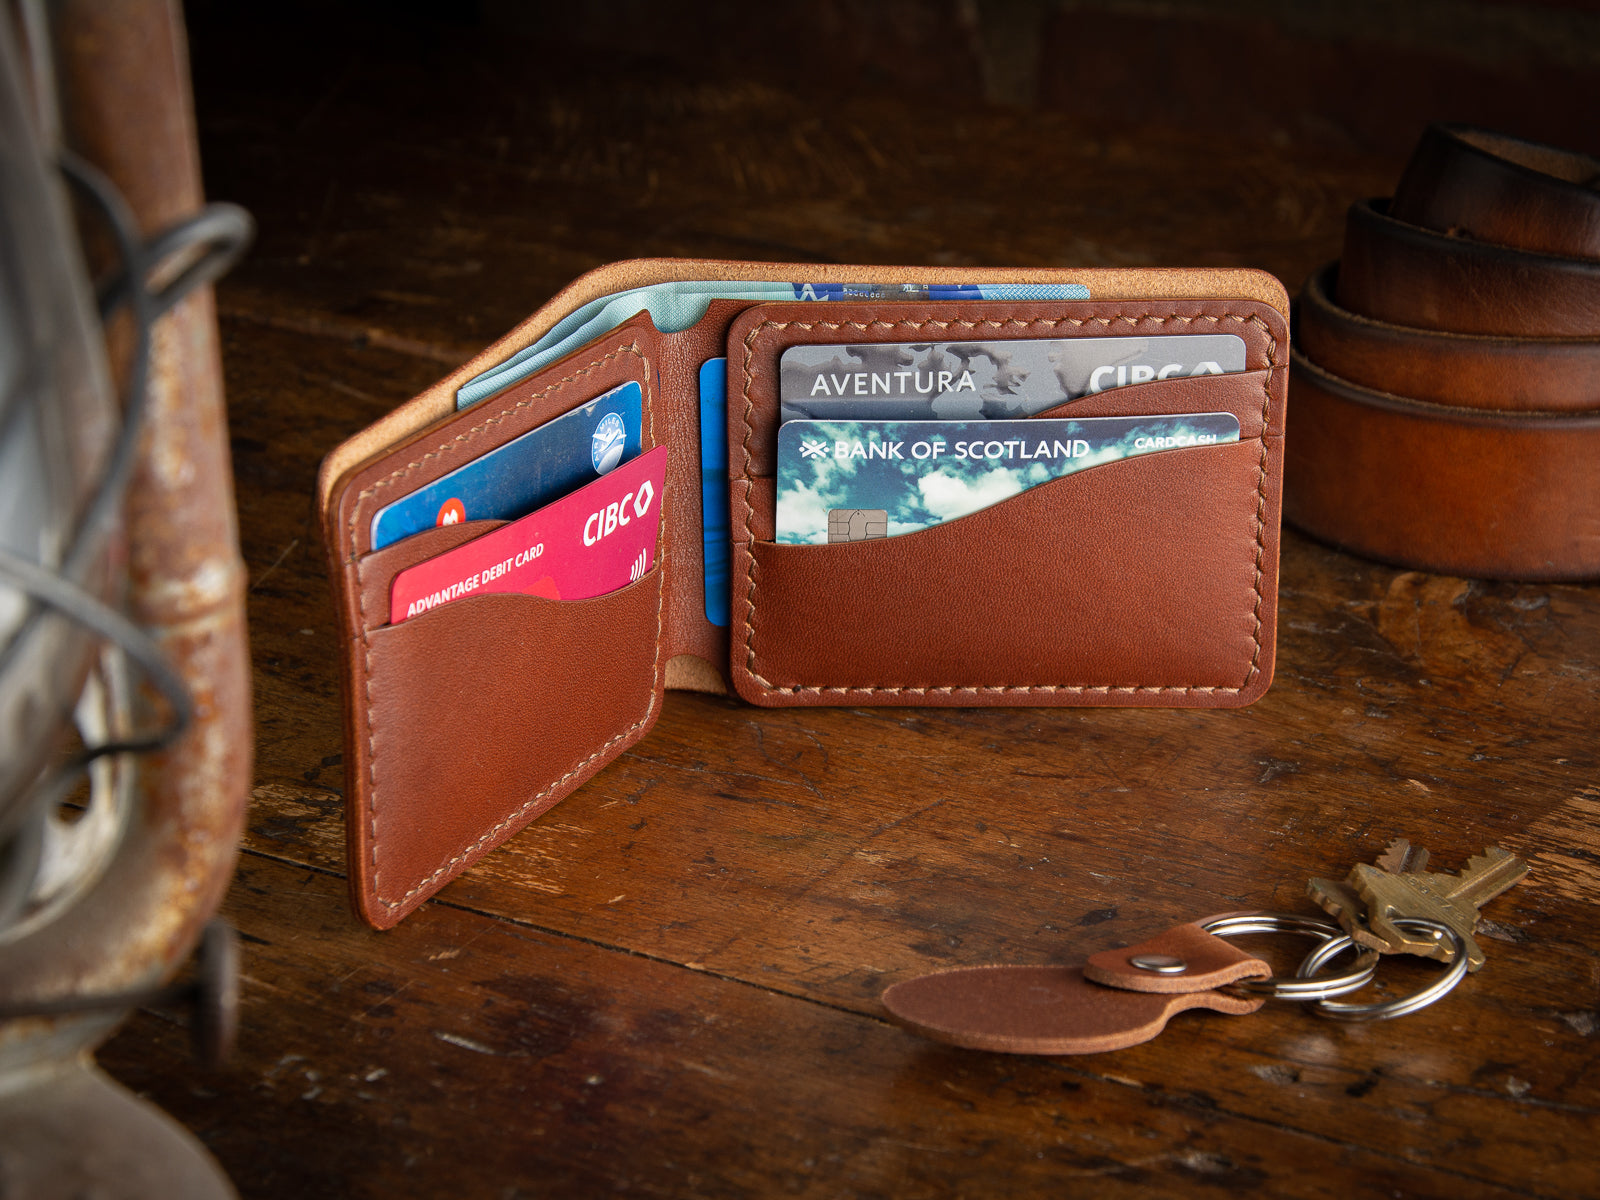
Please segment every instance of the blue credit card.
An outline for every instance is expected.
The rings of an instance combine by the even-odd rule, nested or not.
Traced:
[[[1107,463],[1156,452],[1177,452],[1239,440],[1239,422],[1230,412],[1181,415],[997,421],[792,421],[781,426],[778,439],[776,519],[776,541],[791,544],[851,542],[910,533],[973,513],[1057,478]]]
[[[642,395],[639,383],[629,382],[488,452],[464,466],[377,511],[371,523],[371,550],[380,549],[428,528],[478,519],[516,519],[603,475],[641,452]]]
[[[700,436],[700,459],[702,483],[703,568],[704,609],[708,623],[725,628],[730,620],[729,574],[730,564],[729,493],[727,469],[727,429],[725,399],[726,379],[726,358],[714,358],[703,364],[699,374]]]

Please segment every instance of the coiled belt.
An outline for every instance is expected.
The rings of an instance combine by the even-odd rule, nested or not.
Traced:
[[[1391,200],[1360,201],[1349,210],[1343,259],[1314,273],[1298,298],[1286,453],[1284,517],[1313,535],[1374,559],[1453,574],[1531,580],[1600,578],[1600,160],[1456,125],[1426,130]]]

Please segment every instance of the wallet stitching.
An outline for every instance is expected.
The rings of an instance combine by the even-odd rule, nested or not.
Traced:
[[[648,378],[650,374],[648,357],[636,341],[615,347],[604,355],[559,378],[537,392],[526,395],[426,453],[371,484],[358,493],[347,526],[347,542],[353,560],[355,556],[356,532],[365,501],[430,461],[460,447],[485,430],[504,421],[514,414],[602,367],[620,355],[630,353],[639,358]]]
[[[852,696],[895,695],[921,696],[1067,694],[1117,696],[1181,694],[1236,695],[1246,690],[1260,671],[1263,592],[1268,463],[1267,435],[1273,375],[1282,367],[1277,360],[1279,344],[1270,326],[1257,314],[1215,314],[1158,316],[1142,314],[1081,318],[978,320],[952,319],[845,321],[761,321],[745,335],[743,368],[744,434],[741,440],[744,518],[746,571],[745,618],[743,622],[746,673],[768,693]],[[1262,384],[1262,436],[1257,489],[1256,552],[1254,563],[1253,652],[1244,682],[1241,686],[1199,685],[954,685],[930,687],[860,685],[814,685],[778,686],[754,670],[753,621],[756,605],[755,557],[748,547],[755,541],[751,525],[753,510],[749,495],[753,402],[751,391],[755,342],[766,329],[888,330],[898,328],[959,328],[965,330],[1099,325],[1107,328],[1116,323],[1136,324],[1143,321],[1158,323],[1231,322],[1257,325],[1267,337],[1267,368]]]
[[[391,914],[431,887],[538,806],[541,801],[639,729],[651,718],[656,706],[660,678],[664,601],[664,573],[658,576],[656,610],[657,625],[656,648],[649,699],[646,710],[634,724],[621,731],[555,781],[551,783],[396,900],[390,901],[380,895],[378,854],[376,756],[373,746],[372,703],[372,666],[365,592],[357,563],[356,584],[361,623],[366,699],[362,716],[368,755],[368,788],[367,821],[372,885],[369,898]],[[648,356],[635,342],[616,348],[537,392],[530,394],[366,488],[358,496],[346,530],[352,550],[363,501],[430,460],[470,440],[476,434],[597,369],[624,352],[636,355],[645,369],[643,386],[648,401],[653,377]],[[654,405],[645,403],[648,438],[655,442]]]

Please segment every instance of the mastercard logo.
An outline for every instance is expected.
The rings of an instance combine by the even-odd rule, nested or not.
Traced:
[[[466,518],[464,506],[459,499],[451,498],[445,502],[439,511],[436,520],[436,526],[443,526],[452,525],[464,522]]]

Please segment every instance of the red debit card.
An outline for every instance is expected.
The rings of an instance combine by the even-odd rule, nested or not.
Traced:
[[[471,596],[499,593],[519,593],[569,600],[590,598],[612,592],[645,575],[654,561],[661,511],[667,451],[662,445],[617,467],[599,479],[530,514],[471,541],[400,572],[392,581],[390,623],[398,623],[442,604]]]

